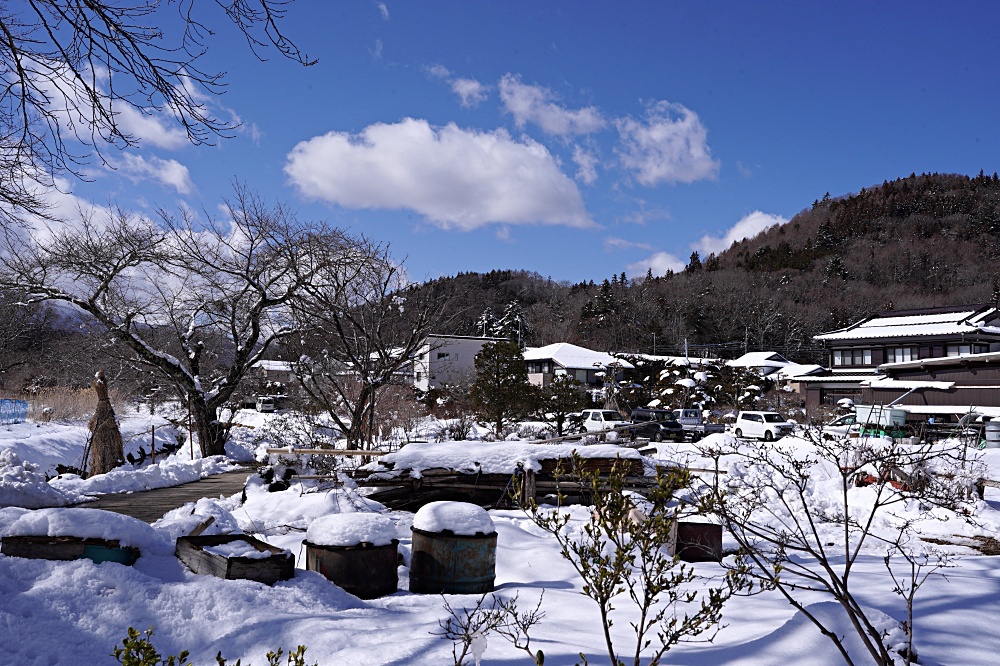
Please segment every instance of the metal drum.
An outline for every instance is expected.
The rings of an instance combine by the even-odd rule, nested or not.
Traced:
[[[362,599],[371,599],[394,593],[398,588],[398,554],[397,550],[398,540],[393,539],[390,544],[379,546],[364,544],[353,546],[323,546],[304,541],[306,548],[306,570],[316,571],[346,591]]]
[[[985,432],[986,448],[1000,448],[1000,421],[990,421],[985,424]]]
[[[494,591],[497,539],[497,533],[477,534],[472,536],[458,535],[448,532],[434,533],[412,528],[412,536],[410,576],[410,591],[418,593],[445,594],[480,594]]]

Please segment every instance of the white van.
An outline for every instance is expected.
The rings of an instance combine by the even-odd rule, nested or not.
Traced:
[[[778,413],[759,411],[742,411],[738,414],[733,431],[736,437],[759,438],[770,442],[793,432],[794,425]]]
[[[258,396],[256,403],[256,408],[258,412],[274,412],[276,407],[274,398],[270,396]]]
[[[582,425],[585,432],[595,432],[615,428],[630,424],[615,410],[587,409],[581,412],[583,419]]]

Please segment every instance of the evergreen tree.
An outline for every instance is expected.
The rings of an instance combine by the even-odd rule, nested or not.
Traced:
[[[514,341],[501,341],[485,345],[475,359],[476,378],[471,390],[471,397],[477,417],[484,423],[490,426],[495,437],[500,440],[509,425],[529,414],[536,404],[536,391],[528,381],[526,364],[519,346]]]
[[[538,406],[540,419],[556,426],[556,436],[562,436],[569,415],[588,406],[589,400],[582,384],[569,374],[556,375],[547,386],[542,389]]]
[[[685,268],[685,272],[692,272],[701,271],[703,267],[700,258],[698,251],[694,251],[690,256],[688,265]]]

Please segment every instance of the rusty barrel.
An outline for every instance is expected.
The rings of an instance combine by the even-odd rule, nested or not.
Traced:
[[[429,532],[411,527],[412,535],[410,576],[410,591],[417,593],[444,594],[480,594],[494,591],[497,539],[497,533],[466,535],[456,535],[449,531]]]
[[[397,550],[398,540],[394,539],[390,544],[382,545],[363,544],[351,546],[335,546],[317,545],[307,541],[303,542],[306,547],[306,569],[317,572],[346,591],[362,599],[371,599],[394,593],[398,588],[398,554]]]

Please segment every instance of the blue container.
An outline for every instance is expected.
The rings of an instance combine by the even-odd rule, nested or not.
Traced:
[[[449,532],[434,533],[412,528],[410,576],[410,592],[440,594],[480,594],[494,591],[496,558],[497,532],[472,536],[456,535]]]
[[[120,563],[129,566],[133,565],[139,556],[139,550],[128,547],[116,547],[99,544],[86,544],[83,551],[83,558],[89,559],[95,563],[112,562]]]

